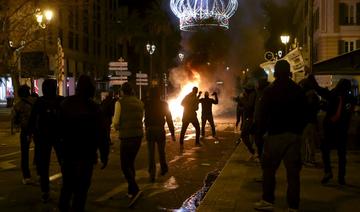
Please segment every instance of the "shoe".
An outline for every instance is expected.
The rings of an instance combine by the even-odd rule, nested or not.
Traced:
[[[31,179],[29,178],[24,178],[22,181],[22,182],[24,185],[28,185],[32,183]]]
[[[264,200],[260,200],[260,201],[255,203],[254,205],[254,209],[256,210],[263,211],[273,211],[274,209],[274,208],[273,204]]]
[[[288,212],[298,212],[298,209],[288,208]]]
[[[129,208],[131,208],[136,202],[139,198],[141,196],[142,192],[140,189],[134,196],[133,194],[129,204],[128,205]]]
[[[321,181],[322,184],[327,184],[328,183],[330,179],[334,178],[333,177],[332,173],[326,173]]]
[[[339,185],[346,185],[346,182],[344,177],[339,177],[338,181]]]
[[[43,204],[44,203],[46,203],[50,200],[50,196],[49,192],[43,192],[42,197]]]

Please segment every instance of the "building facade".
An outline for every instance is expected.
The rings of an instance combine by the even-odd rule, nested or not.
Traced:
[[[360,0],[298,0],[296,3],[296,12],[294,17],[295,35],[301,47],[305,63],[309,70],[311,71],[313,64],[353,51],[360,48]],[[328,75],[320,77],[322,84],[331,87],[335,85],[339,78],[349,78],[359,80],[357,76]]]

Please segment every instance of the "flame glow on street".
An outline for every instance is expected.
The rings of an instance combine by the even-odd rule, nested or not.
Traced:
[[[200,81],[200,74],[194,71],[192,71],[194,76],[193,80],[186,83],[187,84],[181,85],[181,90],[175,98],[173,98],[169,99],[168,104],[169,104],[169,108],[171,112],[173,119],[180,122],[183,114],[183,106],[181,105],[181,101],[182,101],[184,97],[192,91],[193,87],[198,87],[199,89]]]

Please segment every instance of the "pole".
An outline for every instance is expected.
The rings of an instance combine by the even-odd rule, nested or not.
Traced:
[[[152,55],[150,52],[150,85],[152,85],[152,79],[153,81],[152,74]]]
[[[139,88],[139,98],[141,101],[142,97],[142,86],[140,83]],[[141,74],[141,71],[138,72]]]
[[[44,30],[44,37],[43,41],[44,55],[44,66],[46,74],[48,74],[48,69],[47,54],[47,48],[46,44],[47,34],[47,27],[45,27]]]

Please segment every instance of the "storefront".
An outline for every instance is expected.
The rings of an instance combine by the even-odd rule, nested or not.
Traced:
[[[0,77],[0,104],[5,105],[7,104],[7,99],[15,97],[14,96],[14,92],[12,84],[12,81],[10,77]]]

